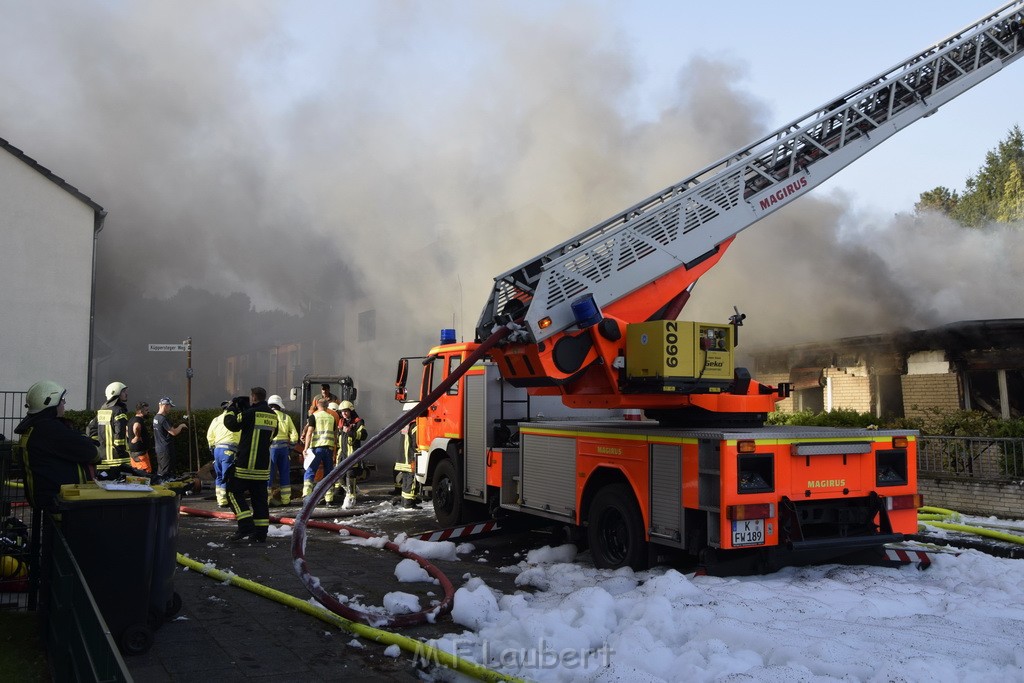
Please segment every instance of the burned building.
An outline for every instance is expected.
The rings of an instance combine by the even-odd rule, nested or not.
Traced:
[[[846,409],[876,414],[880,419],[897,417],[918,418],[935,409],[945,412],[961,409],[984,411],[1006,420],[1024,416],[1024,318],[957,322],[929,329],[878,334],[807,343],[752,352],[754,376],[763,383],[791,382],[793,394],[777,406],[783,412],[810,410],[817,412]]]

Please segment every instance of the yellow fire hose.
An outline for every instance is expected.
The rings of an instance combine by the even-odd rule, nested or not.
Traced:
[[[387,645],[396,645],[413,655],[417,661],[436,663],[482,681],[504,681],[526,683],[521,679],[507,675],[466,660],[417,640],[348,620],[326,609],[255,582],[198,562],[179,553],[176,560],[180,565],[221,582],[226,582],[315,617],[325,622],[364,638]]]
[[[1024,545],[1024,536],[1006,533],[983,527],[960,524],[942,520],[961,519],[961,515],[955,511],[939,508],[925,506],[919,509],[918,519],[931,526],[947,530],[963,532],[1013,543]]]

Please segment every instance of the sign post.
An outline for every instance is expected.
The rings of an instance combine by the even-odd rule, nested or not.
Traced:
[[[187,413],[186,418],[189,424],[189,433],[188,437],[189,447],[189,464],[191,472],[198,472],[198,437],[194,434],[195,430],[194,428],[195,424],[192,418],[191,401],[191,388],[193,375],[192,360],[192,338],[188,337],[182,344],[186,347],[187,357],[186,380],[186,409]],[[197,448],[192,448],[195,442]]]
[[[198,471],[198,446],[193,449],[193,443],[196,439],[194,433],[194,423],[192,419],[191,402],[191,382],[193,377],[192,360],[192,338],[190,337],[180,343],[164,344],[150,343],[147,349],[152,352],[186,352],[186,412],[185,417],[189,425],[189,434],[188,438],[189,448],[189,466],[192,472]]]

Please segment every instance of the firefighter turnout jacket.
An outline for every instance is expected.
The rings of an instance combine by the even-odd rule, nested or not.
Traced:
[[[269,475],[270,463],[270,445],[277,432],[278,420],[277,416],[265,400],[252,405],[240,413],[229,411],[224,415],[224,426],[234,432],[239,432],[239,438],[233,476],[240,479],[261,480],[266,481]]]
[[[207,432],[207,441],[211,451],[219,446],[236,449],[239,441],[239,433],[229,430],[224,424],[224,419],[227,413],[222,413],[212,420]]]
[[[25,417],[14,430],[20,437],[21,454],[25,461],[26,483],[26,495],[31,505],[38,509],[54,509],[61,485],[84,483],[92,479],[92,465],[98,461],[99,455],[95,444],[91,439],[77,431],[65,419],[57,417],[56,408],[49,408]]]
[[[286,444],[290,446],[299,441],[299,436],[294,423],[290,416],[282,410],[274,410],[278,420],[277,433],[273,440],[273,445],[281,445]]]
[[[340,445],[342,453],[347,456],[354,452],[362,443],[367,437],[367,431],[363,419],[356,414],[355,411],[343,411],[343,415],[339,421]],[[345,417],[344,413],[349,413],[348,417]]]
[[[102,405],[89,429],[90,436],[95,436],[98,440],[101,456],[100,469],[105,469],[123,465],[128,465],[131,461],[127,447],[126,433],[129,416],[126,405],[116,396]]]

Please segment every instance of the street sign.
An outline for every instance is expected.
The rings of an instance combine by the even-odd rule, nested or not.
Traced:
[[[183,352],[188,350],[186,344],[180,343],[176,344],[148,344],[148,351],[176,352]]]

